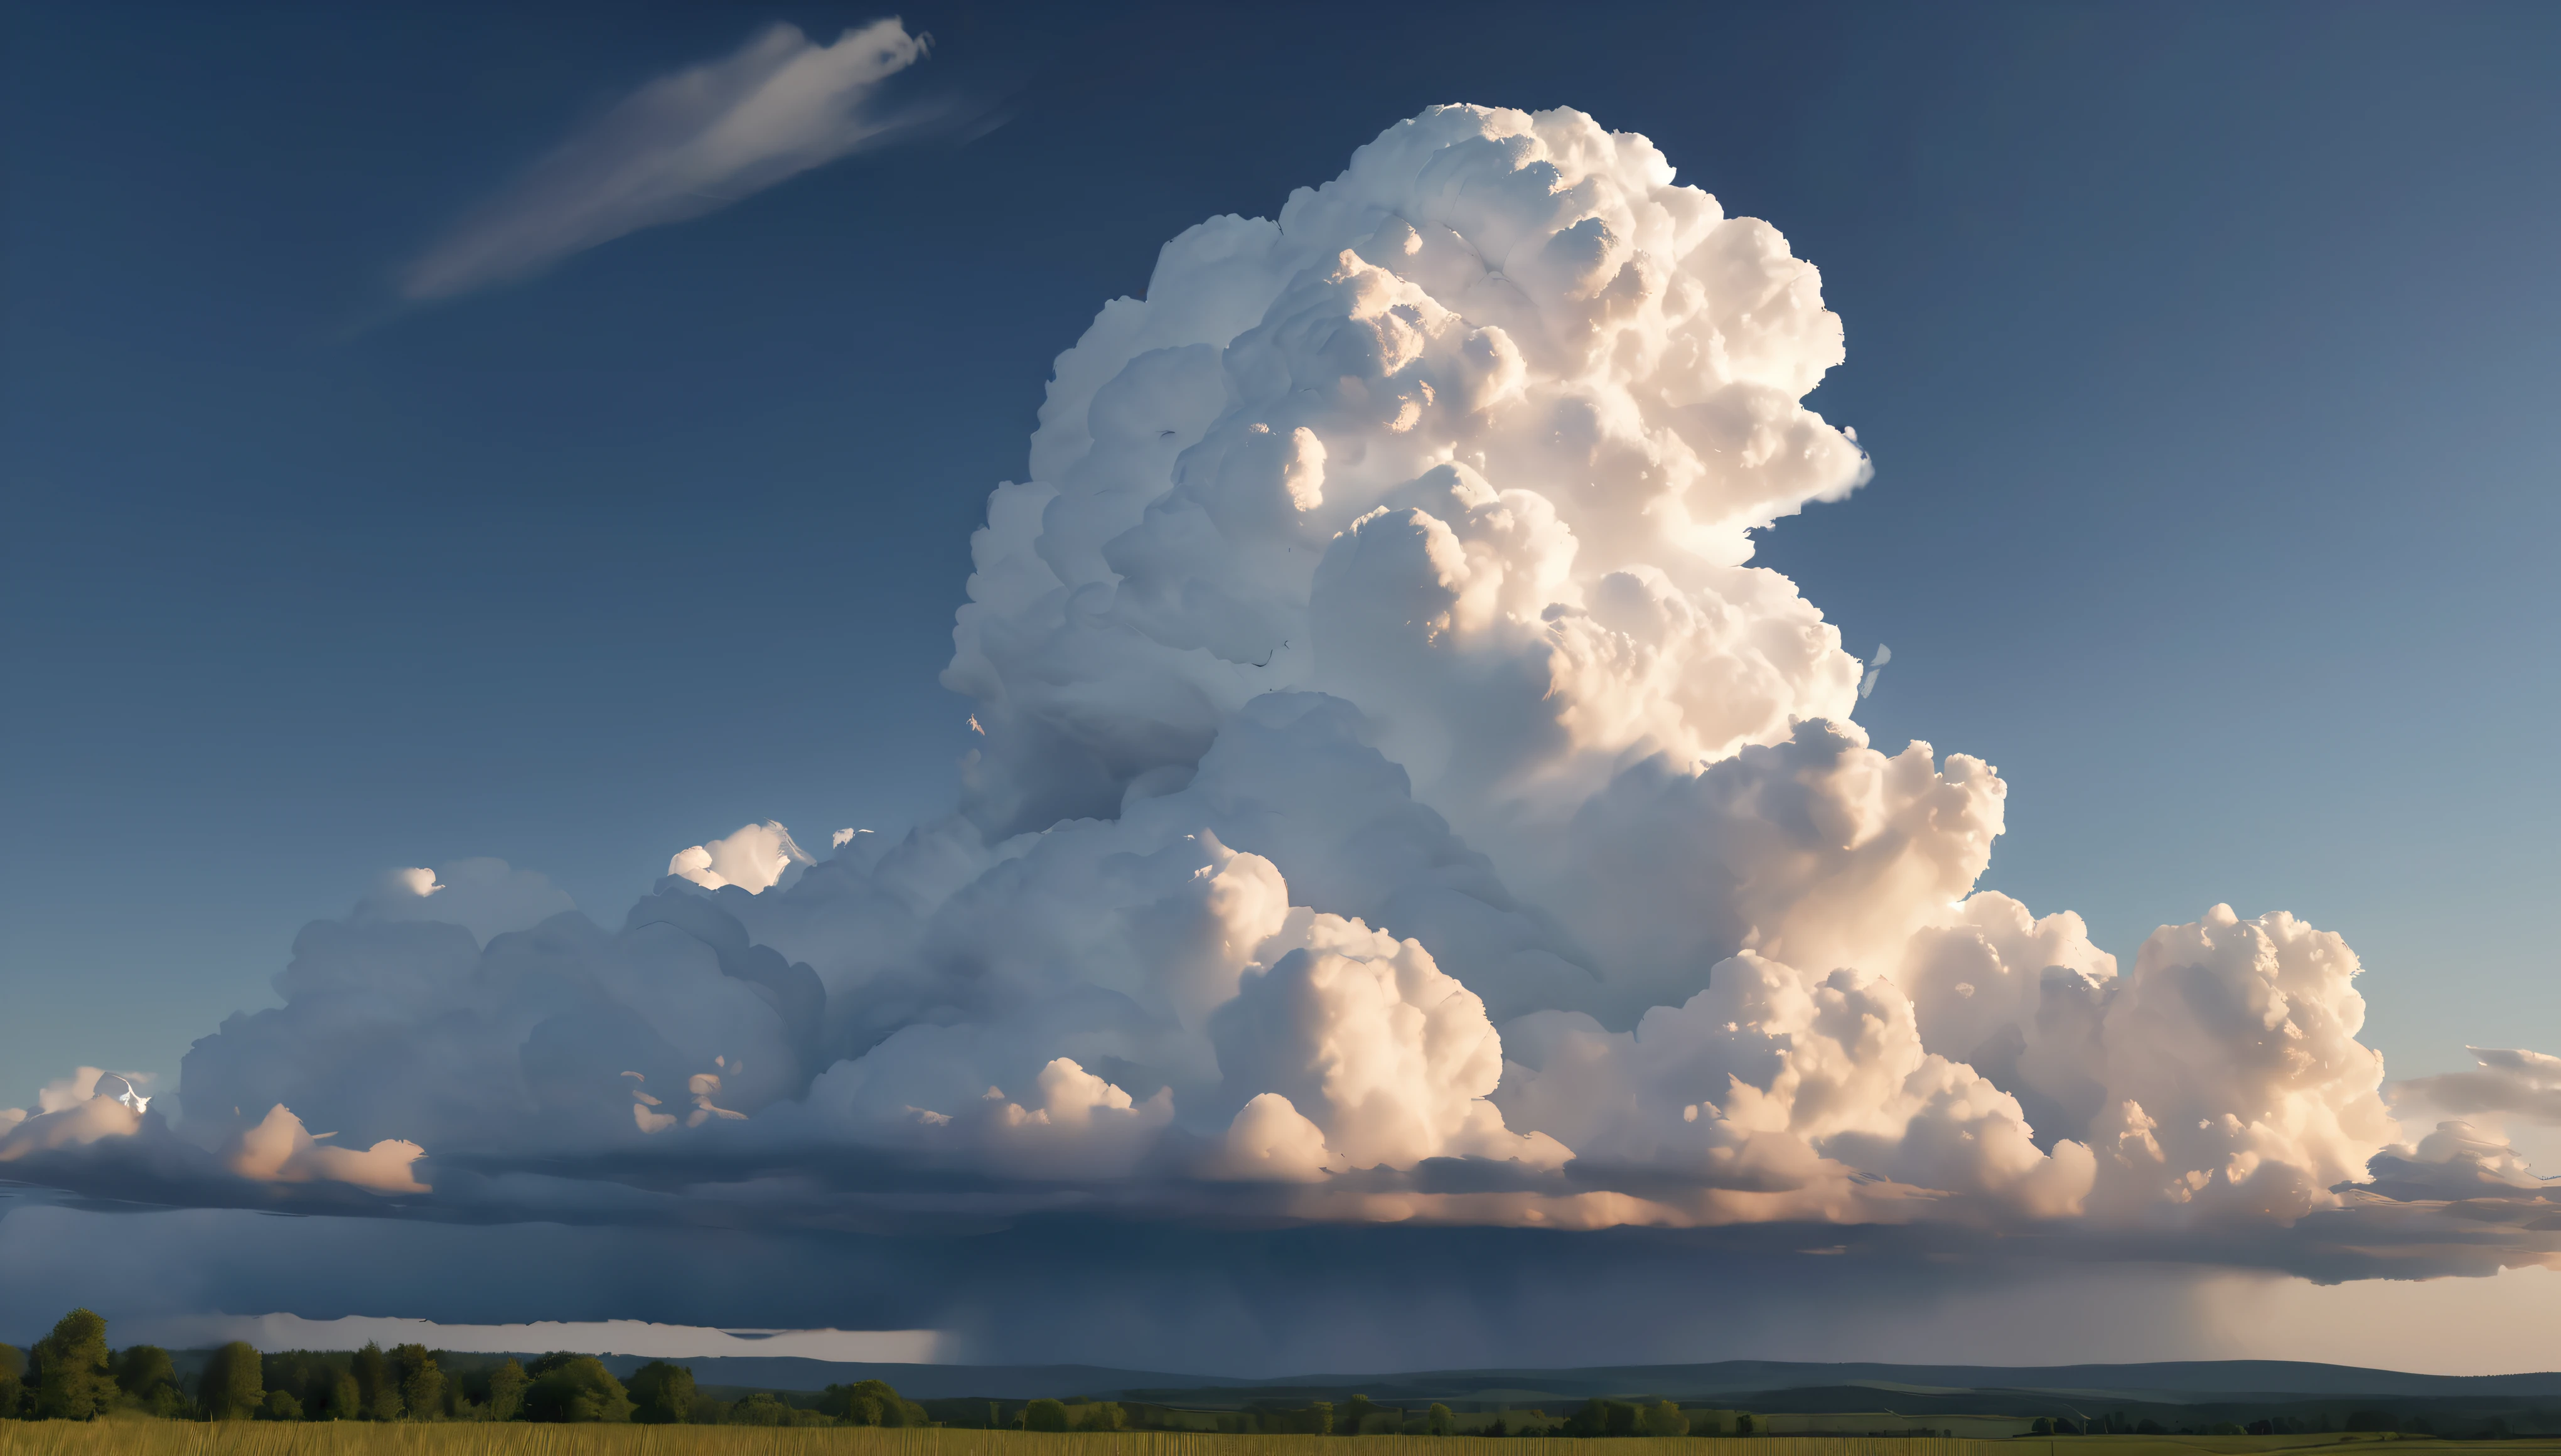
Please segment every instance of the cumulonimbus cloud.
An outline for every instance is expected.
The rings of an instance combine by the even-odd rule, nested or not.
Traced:
[[[354,917],[305,929],[270,1010],[234,1018],[186,1057],[176,1141],[240,1151],[194,1175],[238,1203],[368,1198],[454,1218],[886,1228],[1058,1210],[1170,1222],[1763,1229],[1778,1248],[1981,1236],[1987,1249],[2407,1275],[2561,1261],[2548,1189],[2493,1137],[2454,1125],[2411,1141],[2386,1106],[2351,948],[2295,916],[2212,906],[2118,960],[2074,916],[1975,890],[2003,824],[2006,788],[1991,764],[1916,742],[1885,752],[1850,717],[1870,672],[1788,577],[1752,563],[1752,532],[1864,483],[1866,454],[1802,401],[1844,353],[1816,273],[1768,223],[1729,216],[1647,143],[1577,114],[1449,106],[1392,127],[1273,220],[1212,219],[1166,244],[1144,298],[1112,300],[1057,365],[1023,479],[991,496],[944,683],[971,698],[979,730],[955,811],[901,838],[845,834],[818,860],[769,823],[691,847],[614,930],[490,865],[409,876]],[[160,1126],[98,1116],[21,1163],[72,1185],[95,1149]],[[304,1147],[278,1106],[374,1151],[358,1164]]]
[[[879,141],[898,125],[876,105],[881,82],[926,57],[930,38],[910,34],[896,18],[845,31],[833,45],[818,46],[791,24],[769,24],[732,55],[654,79],[569,136],[426,250],[402,274],[401,291],[412,300],[446,298],[530,273],[566,256],[646,228],[698,217]]]

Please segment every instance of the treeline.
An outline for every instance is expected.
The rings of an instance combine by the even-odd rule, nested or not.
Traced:
[[[1458,1415],[1440,1402],[1421,1409],[1383,1406],[1357,1393],[1340,1404],[1319,1399],[1302,1405],[1259,1401],[1233,1411],[1209,1411],[1109,1401],[1038,1399],[1015,1405],[1009,1402],[937,1401],[929,1406],[942,1424],[1055,1432],[1104,1432],[1123,1430],[1215,1431],[1227,1434],[1552,1436],[1655,1436],[1693,1434],[1754,1433],[1755,1423],[1751,1414],[1713,1410],[1684,1410],[1668,1400],[1645,1404],[1593,1398],[1574,1414],[1556,1418],[1542,1409],[1494,1411],[1489,1415]]]
[[[2123,1412],[2106,1413],[2077,1422],[2067,1418],[2036,1418],[2031,1429],[2032,1435],[2115,1435],[2286,1436],[2348,1433],[2398,1433],[2407,1435],[2506,1439],[2511,1431],[2505,1415],[2430,1417],[2378,1409],[2356,1409],[2339,1416],[2331,1414],[2276,1414],[2248,1421],[2225,1421],[2171,1428],[2152,1418],[2135,1419]],[[2554,1422],[2550,1412],[2529,1412],[2528,1429],[2546,1429]]]
[[[90,1420],[119,1410],[180,1419],[299,1421],[313,1420],[616,1422],[780,1425],[926,1425],[925,1409],[877,1379],[826,1389],[809,1408],[767,1392],[728,1401],[697,1391],[690,1370],[661,1361],[643,1366],[625,1386],[594,1356],[558,1352],[531,1361],[459,1357],[414,1345],[343,1352],[290,1351],[264,1354],[240,1341],[215,1349],[192,1379],[182,1378],[169,1351],[146,1344],[111,1350],[103,1318],[85,1309],[72,1311],[31,1352],[0,1344],[0,1418]]]

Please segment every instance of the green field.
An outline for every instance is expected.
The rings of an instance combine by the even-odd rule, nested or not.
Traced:
[[[2561,1438],[2456,1442],[2382,1436],[2178,1437],[2138,1436],[1982,1440],[1856,1436],[1772,1436],[1590,1440],[1398,1436],[1337,1437],[1134,1432],[1060,1435],[961,1429],[790,1428],[471,1423],[215,1423],[112,1418],[94,1422],[0,1421],[0,1456],[1348,1456],[1347,1444],[1361,1456],[2244,1456],[2248,1453],[2389,1443],[2392,1456],[2421,1456],[2422,1452],[2561,1452]]]

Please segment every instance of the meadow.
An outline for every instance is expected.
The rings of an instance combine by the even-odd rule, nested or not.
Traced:
[[[1134,1431],[1100,1434],[1052,1434],[944,1428],[794,1428],[475,1423],[202,1422],[113,1417],[92,1422],[0,1421],[0,1456],[1346,1456],[1343,1437]],[[2391,1443],[2393,1456],[2438,1452],[2561,1452],[2561,1438],[2450,1442],[2421,1437],[2314,1435],[2258,1437],[2106,1436],[1985,1440],[1883,1436],[1787,1436],[1575,1439],[1377,1436],[1358,1437],[1357,1456],[2246,1456],[2257,1452]]]

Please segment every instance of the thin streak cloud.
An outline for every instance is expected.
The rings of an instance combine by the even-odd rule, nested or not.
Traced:
[[[876,103],[883,82],[927,57],[932,41],[891,17],[843,33],[833,45],[819,46],[789,23],[768,25],[731,55],[653,79],[556,146],[425,251],[403,271],[400,291],[414,302],[448,298],[529,274],[568,256],[637,231],[702,216],[873,144],[905,124]]]

